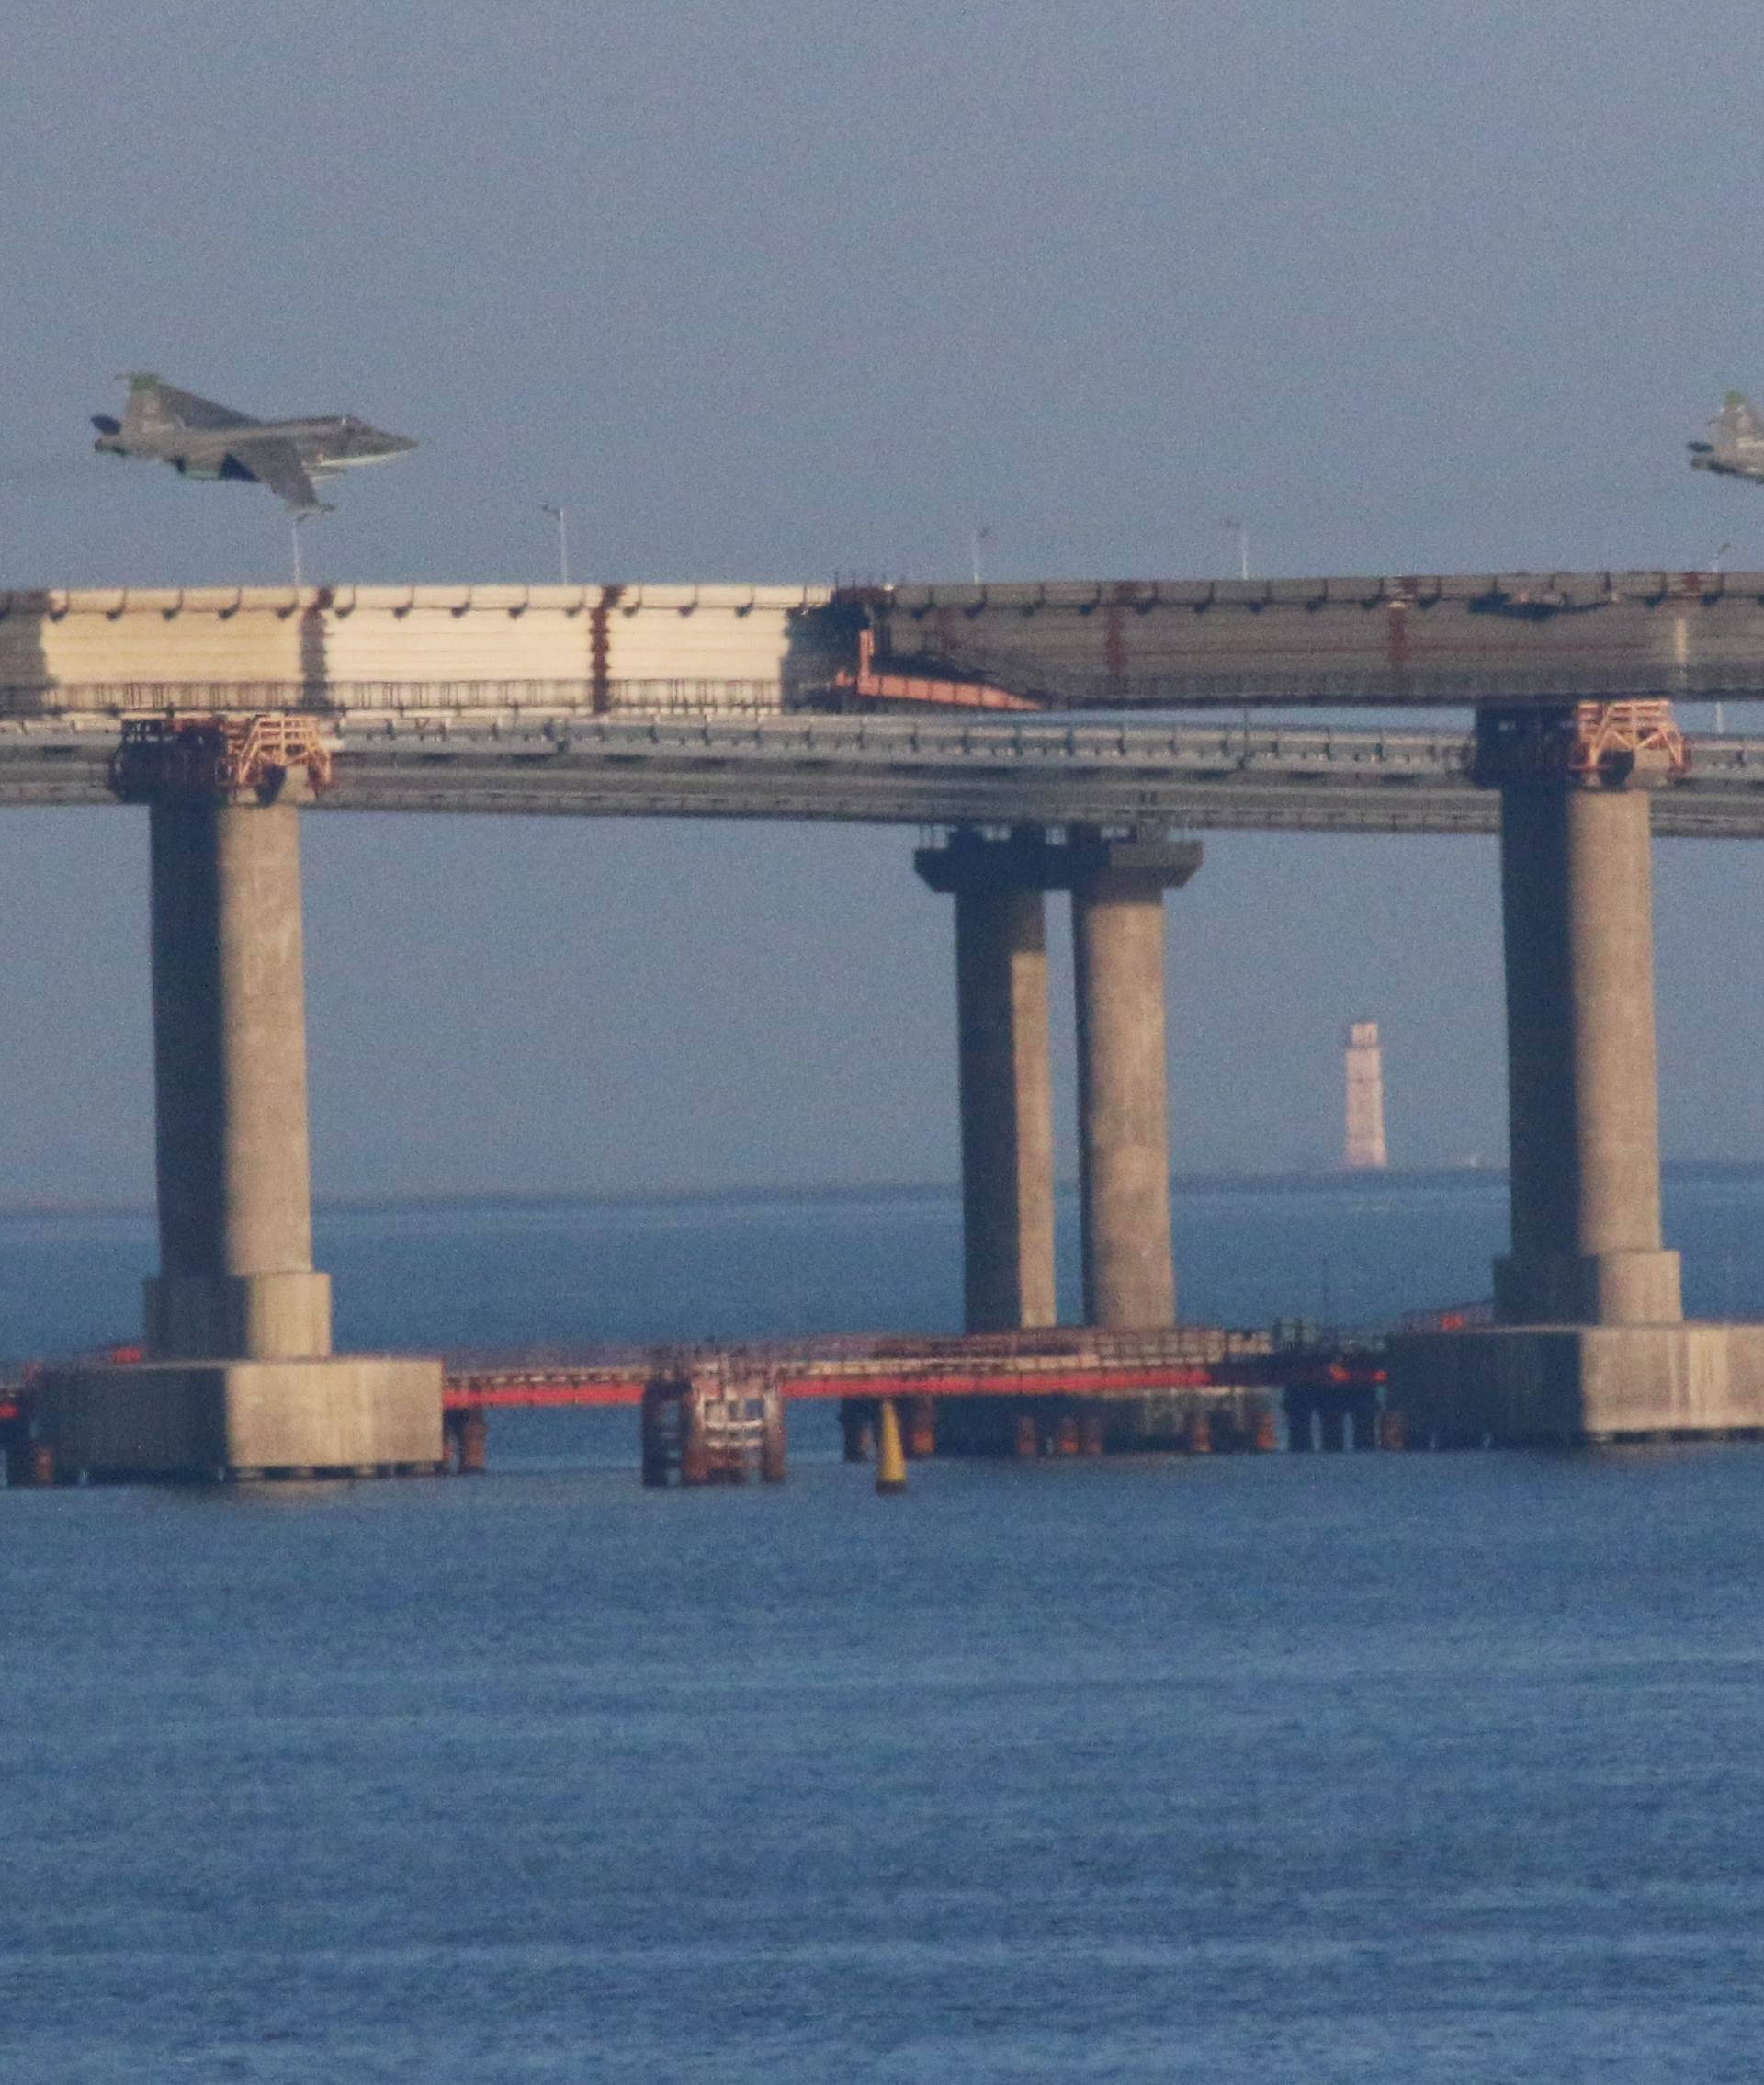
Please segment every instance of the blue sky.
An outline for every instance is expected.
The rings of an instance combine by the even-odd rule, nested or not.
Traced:
[[[542,5],[129,8],[109,1],[16,13],[0,91],[6,408],[0,415],[0,585],[282,579],[288,543],[275,501],[93,456],[86,414],[116,406],[115,370],[147,367],[251,411],[349,410],[423,439],[413,458],[355,480],[306,542],[309,575],[334,579],[542,579],[554,568],[546,502],[568,504],[579,576],[653,580],[964,576],[977,525],[996,578],[1196,573],[1229,569],[1241,515],[1256,570],[1297,572],[1707,563],[1764,567],[1764,494],[1690,473],[1682,451],[1730,383],[1764,389],[1753,254],[1764,198],[1755,111],[1764,20],[1754,7],[1317,2],[1302,10],[1143,0]],[[578,1189],[949,1177],[956,1165],[948,914],[911,879],[909,832],[318,817],[307,822],[315,1139],[322,1190]],[[1502,1150],[1504,1093],[1492,844],[1215,835],[1202,876],[1170,909],[1176,1161],[1267,1168],[1335,1153],[1342,1023],[1373,1015],[1387,1032],[1394,1155],[1415,1163]],[[122,810],[0,819],[6,924],[0,996],[0,1198],[146,1195],[151,1179],[143,818]],[[1759,1008],[1759,868],[1753,850],[1680,842],[1657,850],[1665,1135],[1677,1154],[1764,1156],[1764,1093],[1750,1063]],[[1056,1016],[1069,1092],[1068,993]]]

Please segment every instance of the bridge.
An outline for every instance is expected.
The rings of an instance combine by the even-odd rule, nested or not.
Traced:
[[[1685,741],[1673,700],[1764,698],[1764,574],[1639,573],[930,588],[480,587],[42,591],[0,595],[0,804],[134,804],[149,810],[161,1271],[147,1286],[145,1360],[57,1374],[33,1403],[33,1424],[64,1464],[108,1473],[415,1467],[439,1462],[444,1400],[438,1362],[332,1354],[329,1282],[311,1263],[299,849],[303,809],[830,819],[942,828],[913,857],[920,879],[955,902],[967,1331],[985,1338],[1051,1326],[1054,1291],[1046,897],[1070,894],[1076,972],[1084,1320],[1108,1335],[1174,1327],[1164,1043],[1164,906],[1202,866],[1193,830],[1218,827],[1499,833],[1509,1020],[1513,1252],[1496,1267],[1497,1324],[1396,1340],[1390,1388],[1419,1437],[1553,1439],[1749,1430],[1764,1422],[1764,1329],[1683,1321],[1678,1262],[1660,1238],[1649,837],[1749,835],[1764,827],[1764,750],[1746,737]],[[1257,711],[1365,707],[1473,710],[1471,731],[1288,725]]]

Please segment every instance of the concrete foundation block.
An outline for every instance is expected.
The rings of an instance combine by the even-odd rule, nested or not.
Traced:
[[[1562,1445],[1655,1437],[1713,1437],[1764,1432],[1764,1325],[1694,1322],[1653,1325],[1504,1326],[1401,1336],[1390,1343],[1387,1406],[1402,1415],[1410,1446]]]
[[[302,1360],[149,1362],[51,1372],[40,1379],[36,1407],[40,1434],[51,1445],[59,1467],[102,1479],[175,1479],[220,1481],[243,1474],[330,1476],[376,1469],[434,1468],[443,1459],[442,1368],[439,1360],[368,1355]]]

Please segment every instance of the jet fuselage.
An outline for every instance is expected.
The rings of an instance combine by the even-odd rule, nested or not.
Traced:
[[[319,506],[312,482],[347,468],[392,459],[416,448],[415,440],[379,429],[349,414],[261,421],[173,388],[155,377],[135,377],[123,420],[95,414],[98,436],[94,447],[100,452],[165,462],[187,478],[259,482],[277,492],[298,513]]]

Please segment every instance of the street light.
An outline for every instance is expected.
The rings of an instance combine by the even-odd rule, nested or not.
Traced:
[[[542,505],[541,511],[555,519],[557,525],[560,574],[560,584],[566,586],[570,584],[567,526],[567,509],[560,504],[548,504]]]
[[[1724,541],[1714,553],[1712,569],[1714,576],[1720,577],[1723,571],[1723,560],[1733,548],[1732,541]],[[1714,731],[1718,736],[1724,732],[1724,704],[1717,698],[1713,706]]]
[[[1249,527],[1241,518],[1227,517],[1219,523],[1223,530],[1235,535],[1238,550],[1240,579],[1246,583],[1250,578]]]
[[[303,526],[324,509],[319,508],[303,509],[290,513],[290,534],[294,586],[298,590],[303,586],[303,571],[300,530]]]

